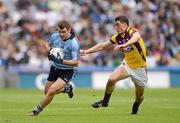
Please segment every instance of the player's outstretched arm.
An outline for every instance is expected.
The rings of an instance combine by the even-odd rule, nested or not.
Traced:
[[[80,53],[83,55],[94,53],[102,50],[112,45],[113,44],[109,41],[107,41],[103,43],[100,43],[86,50],[80,50]]]

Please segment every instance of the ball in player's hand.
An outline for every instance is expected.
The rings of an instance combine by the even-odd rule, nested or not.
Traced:
[[[62,50],[63,49],[57,48],[52,48],[50,51],[50,55],[51,53],[54,57],[58,58],[60,56],[62,60],[64,58],[64,54]]]

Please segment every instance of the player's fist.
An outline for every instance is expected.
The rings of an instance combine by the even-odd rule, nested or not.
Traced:
[[[114,48],[115,51],[120,51],[127,46],[124,45],[126,44],[121,44],[123,45],[119,45]]]
[[[54,57],[54,59],[52,61],[56,63],[62,63],[63,59],[62,60],[61,56],[57,56],[59,57]]]
[[[87,54],[86,51],[87,50],[84,50],[80,49],[80,55],[83,56]]]
[[[57,63],[62,63],[64,55],[61,49],[57,48],[51,48],[48,52],[48,58],[49,60],[54,62]]]
[[[47,55],[49,60],[49,61],[53,61],[55,57],[53,56],[55,55],[51,54],[51,52],[52,48],[50,48]]]

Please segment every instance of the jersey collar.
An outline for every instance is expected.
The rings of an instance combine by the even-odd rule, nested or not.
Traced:
[[[71,32],[71,36],[69,38],[62,40],[64,41],[68,41],[66,40],[73,39],[75,37],[75,33],[73,32]]]
[[[128,31],[129,31],[130,27],[127,27],[126,31],[124,33],[120,34],[123,38]]]

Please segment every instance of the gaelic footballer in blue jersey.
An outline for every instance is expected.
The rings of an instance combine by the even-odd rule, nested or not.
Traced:
[[[69,23],[68,22],[63,20],[58,23],[58,31],[56,31],[49,35],[48,41],[45,46],[46,50],[47,48],[48,56],[49,60],[52,61],[52,66],[51,66],[45,87],[45,96],[41,99],[40,103],[36,106],[30,114],[30,116],[36,116],[52,101],[54,96],[59,93],[68,93],[68,95],[71,99],[73,96],[73,89],[71,84],[69,83],[74,76],[74,75],[76,72],[76,67],[79,65],[80,61],[80,52],[79,54],[80,47],[79,42],[75,35],[72,31],[72,29]],[[64,58],[56,58],[49,53],[49,52],[53,46],[54,47],[61,48],[64,53]]]

